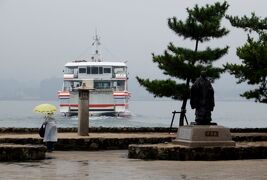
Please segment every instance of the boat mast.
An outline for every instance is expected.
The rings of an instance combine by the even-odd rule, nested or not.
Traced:
[[[95,46],[95,51],[92,57],[91,56],[92,62],[101,62],[101,60],[100,56],[99,51],[98,49],[101,44],[100,42],[100,38],[97,34],[97,30],[95,33],[95,37],[94,35],[93,40],[92,46]]]

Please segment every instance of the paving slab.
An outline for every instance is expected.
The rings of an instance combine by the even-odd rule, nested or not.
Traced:
[[[147,161],[131,159],[127,159],[127,151],[123,150],[118,150],[114,151],[98,151],[94,152],[82,151],[58,151],[47,154],[47,159],[41,161],[31,162],[22,162],[0,163],[1,174],[0,179],[7,180],[35,180],[39,179],[50,180],[74,180],[97,179],[135,180],[138,179],[158,180],[163,179],[185,179],[204,180],[208,179],[225,180],[235,180],[239,179],[246,180],[265,180],[267,176],[267,160],[257,160],[213,161]]]

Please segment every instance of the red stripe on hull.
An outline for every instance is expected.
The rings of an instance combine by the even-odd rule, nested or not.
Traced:
[[[104,107],[108,107],[119,106],[128,107],[128,104],[90,104],[89,106],[90,108],[99,107],[103,108]],[[71,107],[78,107],[78,104],[60,104],[60,107],[66,107],[64,106]]]
[[[71,80],[75,78],[73,78],[64,78],[64,80]]]
[[[126,94],[113,94],[113,96],[125,96],[126,97],[130,95]]]

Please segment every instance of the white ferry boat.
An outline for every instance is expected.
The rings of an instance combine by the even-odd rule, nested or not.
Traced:
[[[125,62],[105,62],[101,60],[98,48],[100,44],[99,38],[96,34],[93,44],[96,48],[95,53],[92,57],[92,61],[78,60],[66,63],[64,67],[64,78],[62,90],[58,92],[58,96],[60,100],[60,112],[64,113],[64,114],[69,116],[78,114],[78,87],[80,87],[82,83],[89,83],[93,85],[93,90],[90,90],[89,103],[88,111],[90,115],[96,115],[119,116],[129,116],[130,112],[128,109],[128,103],[130,95],[128,88],[128,79],[127,66]]]

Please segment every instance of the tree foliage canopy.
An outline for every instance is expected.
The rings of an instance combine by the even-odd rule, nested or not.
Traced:
[[[192,9],[187,8],[188,17],[185,21],[179,20],[175,17],[168,19],[168,24],[170,29],[177,33],[178,36],[183,36],[186,40],[186,38],[190,38],[192,40],[196,40],[201,42],[208,41],[212,38],[219,38],[227,34],[228,34],[229,31],[224,28],[221,27],[221,20],[225,15],[226,10],[228,9],[229,5],[225,2],[222,4],[218,2],[213,5],[207,5],[203,7],[198,7],[198,5],[197,5]]]
[[[248,37],[246,43],[242,46],[237,48],[236,52],[237,56],[241,59],[241,64],[233,64],[227,63],[224,68],[231,74],[235,76],[238,80],[237,83],[245,82],[251,85],[257,86],[255,89],[244,92],[244,93],[240,95],[248,99],[253,99],[257,102],[267,103],[267,78],[266,80],[267,74],[267,32],[266,34],[267,26],[267,18],[262,19],[258,17],[252,12],[251,17],[243,16],[244,17],[231,16],[227,16],[227,18],[231,23],[235,27],[244,29],[248,33]],[[253,33],[258,35],[257,39],[256,37],[252,38],[251,35]]]
[[[225,13],[229,6],[226,2],[220,3],[218,2],[212,5],[207,5],[203,7],[196,5],[191,9],[187,8],[188,17],[184,20],[179,20],[175,17],[168,19],[168,25],[171,30],[180,37],[194,41],[195,45],[192,49],[174,45],[173,43],[170,43],[162,55],[158,55],[152,54],[153,62],[157,64],[164,74],[172,78],[165,80],[154,80],[144,79],[137,77],[139,83],[146,88],[146,90],[158,97],[170,97],[174,99],[183,100],[183,105],[182,109],[185,109],[187,99],[189,98],[191,84],[200,76],[201,71],[205,70],[208,76],[213,80],[219,78],[220,74],[223,70],[222,68],[214,67],[213,63],[228,52],[228,46],[221,48],[213,48],[207,47],[203,50],[198,50],[200,43],[209,41],[214,38],[220,38],[228,34],[228,30],[221,26],[221,21],[225,14]]]

